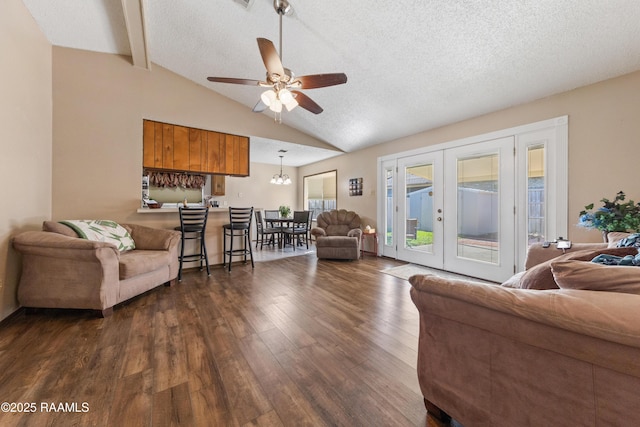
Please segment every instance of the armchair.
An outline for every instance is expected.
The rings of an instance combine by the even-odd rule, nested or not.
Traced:
[[[317,216],[317,226],[311,229],[311,234],[315,237],[316,243],[316,252],[318,258],[338,259],[359,259],[362,230],[360,229],[361,221],[359,215],[352,211],[341,209],[322,213]]]

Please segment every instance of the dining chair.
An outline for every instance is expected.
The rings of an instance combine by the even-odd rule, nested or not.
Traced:
[[[181,240],[179,258],[179,264],[178,281],[181,281],[183,265],[183,262],[194,262],[198,260],[201,271],[203,268],[203,260],[206,267],[207,273],[210,277],[210,270],[207,253],[205,239],[205,233],[209,209],[205,207],[184,208],[180,205],[179,210],[180,226],[174,229],[181,231]],[[184,254],[186,240],[199,240],[199,248],[198,252],[191,254]]]
[[[255,210],[255,216],[257,237],[256,242],[256,249],[260,243],[260,248],[262,251],[266,236],[269,239],[266,245],[271,245],[276,243],[275,238],[280,232],[279,228],[267,226],[263,219],[261,210]]]
[[[239,208],[229,207],[229,223],[223,225],[223,268],[226,264],[227,255],[229,258],[228,267],[228,271],[231,271],[231,267],[232,257],[237,256],[243,256],[245,263],[249,254],[252,267],[254,269],[254,262],[251,244],[251,223],[253,215],[253,207],[247,208]],[[242,248],[233,249],[235,237],[240,237],[242,240]],[[229,250],[226,249],[227,237],[229,238]]]
[[[275,226],[274,223],[269,221],[271,219],[279,219],[280,215],[278,210],[264,210],[264,216],[265,222],[268,226],[273,227]]]
[[[295,250],[297,245],[301,244],[300,237],[304,237],[306,241],[306,245],[308,250],[308,233],[310,232],[311,216],[311,211],[294,211],[293,216],[292,225],[284,229],[283,232],[285,236],[284,243],[285,248],[288,243],[292,244]]]

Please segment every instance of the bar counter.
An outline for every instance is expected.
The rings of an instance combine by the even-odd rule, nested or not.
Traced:
[[[210,206],[207,222],[205,238],[209,264],[215,266],[223,263],[222,225],[229,223],[228,206],[215,208]],[[172,229],[180,226],[179,213],[176,204],[170,203],[171,207],[164,207],[168,204],[160,208],[138,208],[132,218],[133,222],[157,228]],[[185,249],[185,253],[194,253],[196,248],[189,246],[197,244],[193,241],[188,241]],[[198,264],[192,263],[185,263],[185,268],[192,268]],[[194,204],[189,207],[200,207],[201,205]],[[251,234],[255,234],[254,229]]]

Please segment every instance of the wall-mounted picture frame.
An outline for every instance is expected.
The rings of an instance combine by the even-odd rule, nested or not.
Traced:
[[[353,179],[349,179],[349,195],[352,196],[362,196],[363,192],[363,178],[351,178]]]

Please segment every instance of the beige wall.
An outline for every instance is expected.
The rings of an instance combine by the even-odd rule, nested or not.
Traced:
[[[636,183],[635,159],[640,158],[640,72],[634,73],[529,103],[376,146],[300,168],[299,175],[303,176],[338,168],[338,207],[358,211],[373,225],[376,219],[376,160],[381,156],[450,141],[565,115],[569,115],[569,238],[575,241],[600,241],[601,233],[576,227],[579,211],[586,205],[592,202],[598,203],[603,196],[612,199],[618,191],[623,190],[633,200],[640,201],[640,187]],[[351,198],[348,193],[348,178],[364,177],[364,196]]]
[[[0,17],[0,108],[0,127],[2,134],[0,141],[0,179],[3,183],[1,195],[2,205],[0,212],[0,319],[4,319],[18,307],[16,293],[20,262],[18,254],[10,247],[10,237],[25,230],[40,228],[42,221],[51,216],[51,130],[52,126],[51,63],[51,47],[40,31],[21,0],[4,0]]]

